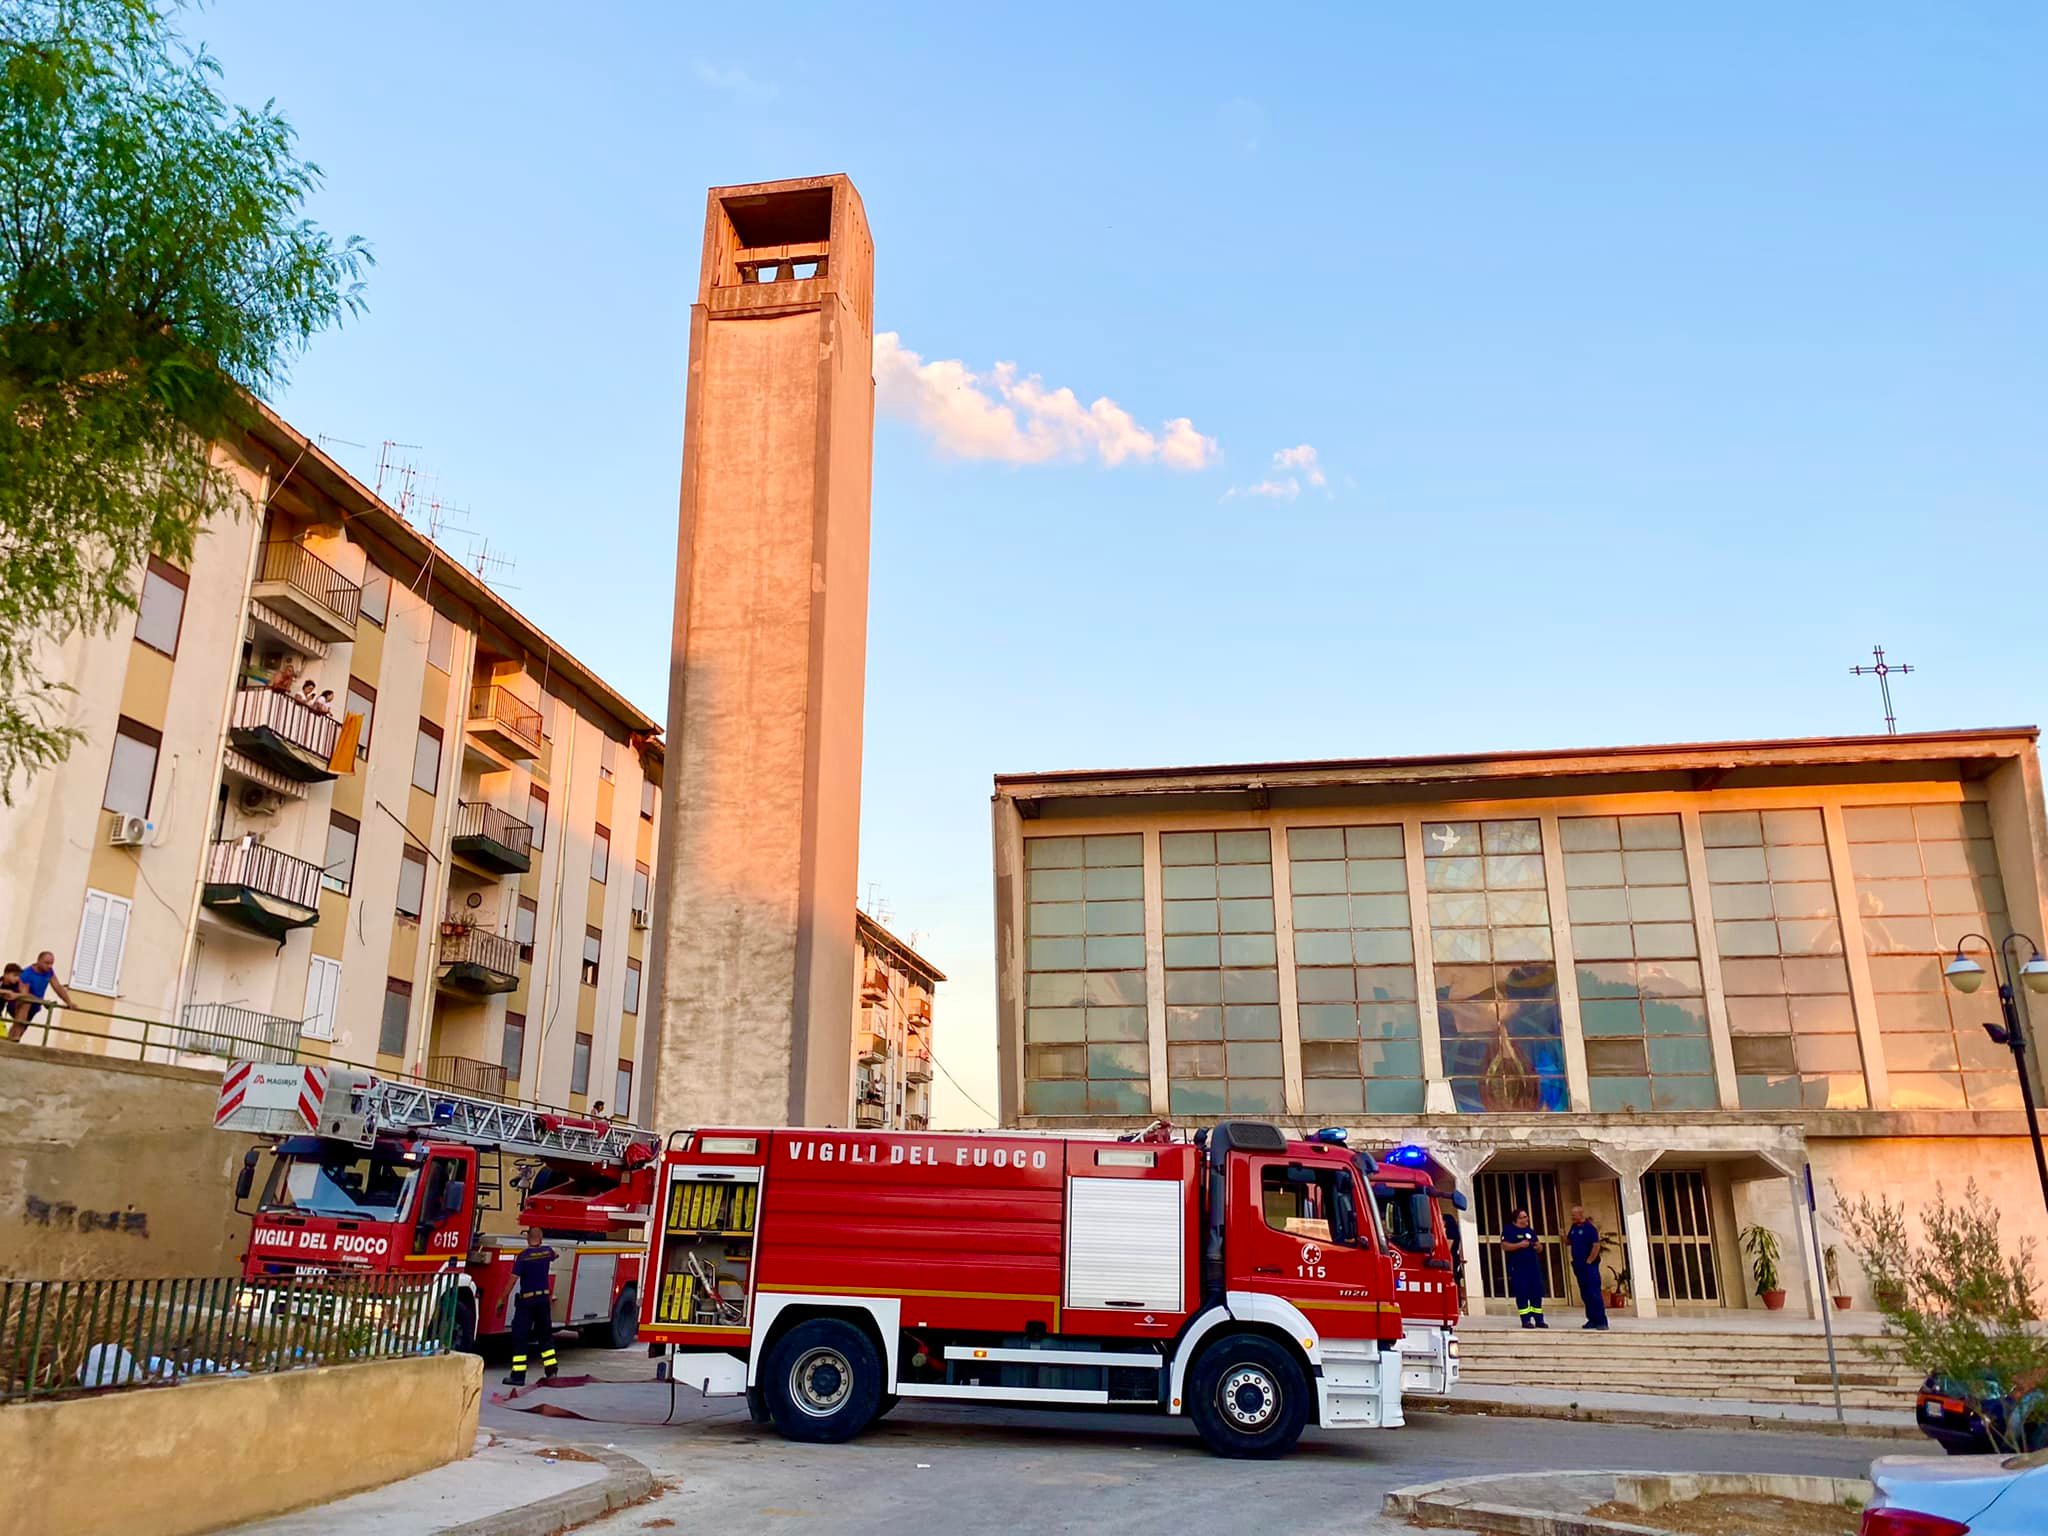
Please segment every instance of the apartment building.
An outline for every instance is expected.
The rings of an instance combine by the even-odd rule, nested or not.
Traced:
[[[658,725],[276,415],[260,407],[244,437],[214,449],[247,499],[238,516],[214,519],[185,569],[151,559],[132,622],[52,648],[47,673],[72,688],[72,720],[85,734],[66,764],[29,782],[0,813],[0,958],[54,951],[76,1006],[58,1015],[51,1045],[180,1058],[302,1050],[507,1096],[625,1112],[635,1099],[663,750]]]
[[[856,912],[854,1050],[851,1112],[846,1123],[857,1127],[920,1130],[928,1128],[931,1115],[933,999],[936,984],[945,980],[943,973],[865,912]]]

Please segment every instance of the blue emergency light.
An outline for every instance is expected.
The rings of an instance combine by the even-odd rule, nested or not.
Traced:
[[[1394,1148],[1383,1154],[1380,1161],[1391,1165],[1420,1168],[1426,1168],[1432,1160],[1426,1148],[1416,1145],[1410,1144]]]
[[[1308,1141],[1338,1145],[1348,1144],[1348,1131],[1341,1127],[1325,1127],[1312,1132],[1307,1136]]]
[[[455,1105],[451,1102],[442,1101],[433,1104],[433,1121],[437,1124],[451,1124],[455,1118]]]

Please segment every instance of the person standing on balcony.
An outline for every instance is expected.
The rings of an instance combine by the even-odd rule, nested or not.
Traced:
[[[308,706],[314,714],[321,716],[331,716],[334,702],[334,693],[331,688],[321,692],[317,697],[308,700]],[[309,693],[313,685],[309,682],[307,688]]]
[[[12,1041],[25,1038],[28,1024],[32,1022],[42,1010],[42,1001],[53,988],[60,1002],[67,1006],[73,1006],[73,1000],[63,983],[56,978],[53,952],[42,951],[32,966],[23,968],[20,979],[21,990],[34,1000],[17,1004],[9,1011],[18,1013],[18,1022],[10,1025],[8,1036]]]
[[[266,686],[270,691],[290,696],[297,678],[296,669],[290,659],[286,658],[279,665],[277,670],[272,676]]]
[[[1542,1306],[1546,1293],[1543,1258],[1536,1233],[1529,1224],[1529,1211],[1517,1208],[1501,1233],[1501,1247],[1506,1259],[1508,1288],[1514,1299],[1523,1329],[1547,1329]]]

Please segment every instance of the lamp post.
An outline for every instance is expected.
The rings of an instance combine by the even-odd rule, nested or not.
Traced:
[[[2015,996],[2014,976],[2033,994],[2048,993],[2048,962],[2033,939],[2015,932],[1996,945],[1981,934],[1966,934],[1959,942],[1956,953],[1943,972],[1947,982],[1962,994],[1976,993],[1986,977],[1985,968],[1966,953],[1966,946],[1974,939],[1991,953],[1997,972],[1997,990],[2004,1023],[1983,1025],[1990,1039],[2011,1049],[2018,1073],[2029,1133],[2044,1200],[2048,1205],[2048,1155],[2044,1150],[2026,1059],[2026,1039]],[[2015,969],[2011,949],[2015,943],[2026,943],[2031,957]]]

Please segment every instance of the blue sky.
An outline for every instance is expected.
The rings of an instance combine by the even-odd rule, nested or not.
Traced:
[[[1877,640],[1920,669],[1897,689],[1905,729],[2039,720],[2035,531],[2048,470],[2044,11],[2024,4],[1723,6],[1674,22],[1625,6],[1448,14],[1420,7],[925,7],[357,4],[346,9],[217,0],[185,24],[221,58],[231,96],[278,99],[329,178],[314,215],[376,247],[367,317],[317,341],[279,405],[367,476],[382,438],[413,443],[438,492],[518,562],[505,593],[647,708],[663,705],[688,321],[706,186],[845,170],[861,189],[876,239],[876,329],[893,333],[875,452],[863,877],[944,969],[937,1055],[979,1103],[994,1108],[988,785],[993,771],[1846,732],[1880,725],[1874,686],[1845,672]],[[942,1079],[941,1118],[979,1118]]]

